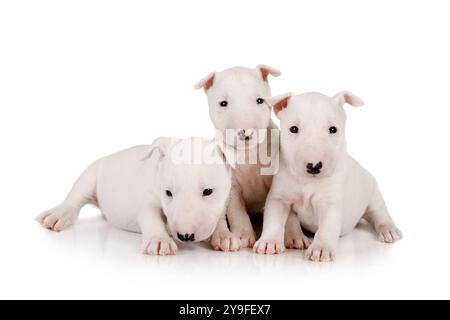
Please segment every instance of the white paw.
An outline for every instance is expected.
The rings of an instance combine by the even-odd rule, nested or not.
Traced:
[[[233,234],[235,234],[240,240],[241,246],[244,248],[252,248],[254,245],[256,241],[256,235],[252,227],[248,228],[250,229],[238,230],[232,230]]]
[[[176,255],[178,248],[176,244],[171,237],[154,237],[148,240],[143,240],[142,250],[144,254],[151,255],[158,255],[162,256],[171,255]]]
[[[256,243],[253,248],[253,251],[259,254],[265,254],[269,255],[276,254],[280,254],[285,251],[285,247],[284,246],[283,241],[272,239],[261,239],[256,242]]]
[[[285,237],[285,247],[289,249],[294,249],[307,250],[311,243],[311,240],[306,236],[302,234],[294,234],[291,232],[286,232]]]
[[[377,228],[378,237],[379,241],[387,243],[393,243],[401,239],[402,239],[402,234],[400,230],[394,225],[382,225]]]
[[[335,255],[334,250],[331,246],[323,244],[318,243],[314,240],[313,242],[309,247],[305,254],[305,259],[317,262],[330,262],[335,260]]]
[[[232,252],[237,251],[241,249],[241,240],[236,236],[229,231],[220,231],[218,232],[214,232],[210,239],[210,243],[211,247],[215,250],[219,250],[227,252],[232,250]]]
[[[64,230],[70,226],[74,223],[78,216],[78,211],[68,206],[62,205],[46,211],[40,214],[36,219],[42,226],[50,230],[58,232]]]

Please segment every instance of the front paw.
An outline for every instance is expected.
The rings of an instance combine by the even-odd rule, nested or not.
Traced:
[[[335,260],[335,255],[334,250],[332,246],[317,242],[318,241],[313,241],[313,242],[308,249],[305,254],[305,259],[317,262],[330,262]]]
[[[387,225],[382,225],[377,228],[378,238],[379,241],[387,243],[393,243],[401,239],[402,239],[402,235],[401,231],[394,225],[391,224]]]
[[[253,251],[259,254],[265,254],[269,255],[276,254],[280,254],[285,251],[285,247],[283,243],[284,242],[280,240],[265,238],[267,239],[261,239],[257,241],[253,248]]]
[[[286,232],[285,237],[285,247],[289,249],[292,249],[307,250],[311,243],[311,241],[308,237],[303,234],[295,234],[290,232]]]
[[[232,233],[236,235],[240,240],[241,246],[244,248],[252,248],[254,245],[256,241],[256,234],[253,229],[254,228],[250,227],[245,229],[232,230]]]
[[[211,236],[210,243],[211,247],[215,250],[219,251],[219,250],[227,252],[230,251],[234,252],[240,250],[241,248],[241,242],[239,238],[229,231],[219,231],[217,232],[213,232],[215,233]]]
[[[175,255],[178,249],[176,244],[171,237],[153,237],[150,239],[143,241],[142,249],[144,254],[149,255],[158,255],[162,256],[171,255]]]

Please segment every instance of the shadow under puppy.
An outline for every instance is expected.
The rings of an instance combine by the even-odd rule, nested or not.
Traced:
[[[39,215],[36,220],[45,227],[54,231],[61,231],[74,223],[82,207],[89,203],[98,206],[109,223],[123,230],[142,233],[142,249],[145,254],[154,255],[168,255],[177,253],[177,245],[173,239],[185,242],[194,242],[208,239],[221,221],[225,220],[225,210],[229,197],[231,186],[231,170],[225,146],[216,142],[198,138],[182,139],[158,138],[149,146],[138,146],[119,152],[96,161],[83,172],[62,204]]]
[[[399,240],[402,236],[389,214],[381,193],[373,176],[346,152],[345,133],[346,114],[343,107],[345,103],[355,106],[363,106],[363,101],[351,92],[340,92],[332,98],[318,93],[307,93],[300,95],[289,94],[269,99],[281,124],[281,142],[280,169],[274,179],[265,207],[263,231],[261,238],[253,247],[256,252],[262,254],[271,254],[284,252],[283,236],[285,224],[291,209],[296,212],[302,226],[307,230],[315,233],[314,239],[304,256],[314,261],[329,261],[335,259],[335,251],[339,237],[350,232],[363,217],[373,225],[381,241],[390,243]]]

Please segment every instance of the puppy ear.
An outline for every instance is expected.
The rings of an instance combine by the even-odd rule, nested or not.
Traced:
[[[231,147],[222,142],[217,142],[217,150],[219,154],[222,158],[227,166],[227,167],[236,168],[236,161],[237,163],[235,150]]]
[[[262,77],[265,82],[268,82],[268,76],[269,74],[275,77],[277,77],[281,75],[281,72],[278,70],[268,66],[264,65],[258,65],[256,68],[260,73]]]
[[[291,93],[287,93],[282,95],[274,97],[268,98],[267,97],[266,101],[273,109],[275,114],[279,119],[278,114],[278,113],[284,109],[288,107],[289,101],[293,94]]]
[[[212,72],[197,83],[194,88],[197,89],[199,89],[204,88],[205,92],[214,84],[215,72]]]
[[[354,94],[348,91],[341,91],[333,97],[338,103],[338,104],[342,106],[347,103],[348,104],[355,107],[359,107],[364,105],[364,101],[360,98]]]
[[[148,159],[152,156],[154,152],[159,152],[161,158],[167,155],[171,147],[176,139],[165,137],[160,137],[156,139],[155,139],[151,145],[147,153],[143,159],[141,160],[144,161]]]

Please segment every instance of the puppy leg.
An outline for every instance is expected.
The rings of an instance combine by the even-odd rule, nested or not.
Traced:
[[[301,227],[300,222],[295,212],[291,211],[288,217],[285,228],[285,247],[289,249],[298,249],[303,250],[308,248],[311,242],[311,241],[308,237],[304,235]]]
[[[263,254],[280,254],[285,250],[284,241],[284,233],[286,224],[290,211],[290,205],[288,205],[282,201],[274,199],[269,199],[266,203],[264,214],[263,231],[260,239],[255,244],[253,249],[256,253]]]
[[[231,191],[230,200],[227,210],[227,216],[230,226],[231,232],[235,235],[240,238],[241,243],[242,247],[247,247],[251,248],[256,241],[256,237],[250,218],[247,213],[243,198],[242,197],[236,187],[233,187]]]
[[[304,255],[306,259],[319,262],[327,262],[335,260],[335,251],[341,231],[341,224],[342,218],[341,211],[333,206],[329,206],[325,204],[319,204],[314,206],[314,209],[319,219],[319,226],[312,243]]]
[[[211,246],[215,250],[221,250],[226,252],[231,251],[237,251],[241,249],[241,243],[240,238],[235,235],[229,230],[226,219],[225,213],[220,219],[214,232],[209,241]]]
[[[363,218],[367,220],[374,228],[378,236],[378,239],[383,242],[390,243],[396,242],[402,238],[402,233],[396,226],[393,220],[388,212],[384,199],[377,185],[375,188],[374,193],[369,203],[368,208]]]
[[[73,224],[77,218],[82,207],[87,204],[90,203],[96,204],[96,193],[97,177],[99,165],[99,160],[87,168],[80,176],[74,184],[66,199],[59,206],[41,213],[36,219],[40,224],[50,230],[60,232]]]
[[[143,210],[142,210],[138,217],[139,224],[142,234],[142,250],[144,254],[151,255],[175,255],[178,249],[176,243],[167,231],[163,216],[163,211],[159,208],[150,206]]]

